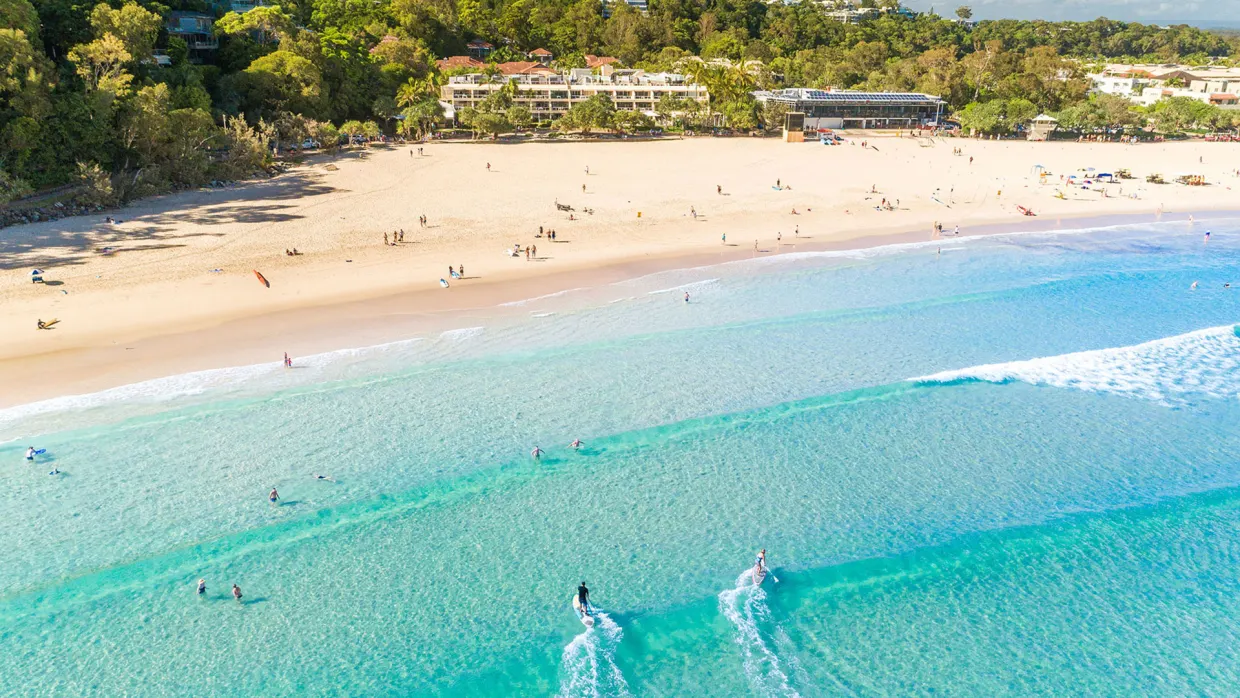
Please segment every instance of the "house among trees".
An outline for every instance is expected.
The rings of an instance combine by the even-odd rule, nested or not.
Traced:
[[[485,60],[494,49],[493,45],[479,38],[475,38],[467,43],[467,53],[472,57],[479,60]]]
[[[549,66],[553,57],[553,53],[544,48],[536,48],[528,53],[526,56],[544,66]]]
[[[210,58],[210,54],[219,49],[219,41],[213,31],[214,17],[207,13],[184,11],[171,11],[168,16],[165,27],[169,36],[176,37],[186,41],[191,62],[202,63]]]

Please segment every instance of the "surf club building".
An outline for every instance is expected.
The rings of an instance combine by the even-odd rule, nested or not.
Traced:
[[[753,92],[754,98],[761,103],[774,102],[786,104],[789,112],[804,113],[804,130],[856,128],[867,129],[907,129],[938,121],[946,104],[940,97],[919,93],[865,92],[846,90],[791,88],[782,90]]]

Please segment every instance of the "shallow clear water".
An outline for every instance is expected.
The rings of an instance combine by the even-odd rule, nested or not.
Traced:
[[[0,412],[0,673],[17,693],[52,695],[1049,695],[1226,694],[1234,689],[1240,666],[1227,650],[1236,640],[1240,501],[1240,295],[1224,286],[1240,258],[1240,226],[1232,220],[1003,236],[846,253],[797,254],[674,272],[528,301],[478,326],[378,347],[305,358],[296,372],[265,366],[223,369]],[[568,604],[582,578],[608,616],[586,633]],[[768,549],[775,576],[756,589],[743,574],[760,546]],[[21,458],[28,442],[49,450],[34,467]],[[246,592],[241,605],[227,593],[234,581]],[[277,508],[264,497],[274,485],[284,498]],[[536,443],[548,452],[537,464],[527,454]],[[210,587],[203,599],[192,588],[200,576]]]

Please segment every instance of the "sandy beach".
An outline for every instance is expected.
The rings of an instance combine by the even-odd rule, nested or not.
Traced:
[[[811,249],[930,239],[933,224],[968,234],[996,225],[1053,225],[1079,216],[1177,216],[1236,208],[1240,144],[1180,143],[1137,145],[857,137],[837,147],[742,138],[671,141],[498,145],[483,143],[429,144],[421,156],[408,146],[317,156],[273,180],[158,197],[115,212],[4,229],[0,240],[0,407],[188,371],[385,341],[493,311],[497,303],[646,273],[649,269]],[[1065,188],[1060,176],[1090,172],[1128,170],[1136,178],[1093,188]],[[1172,181],[1180,174],[1204,174],[1209,187],[1146,184],[1152,172]],[[440,288],[449,266],[465,268],[465,278]],[[385,246],[383,236],[404,229],[404,242]],[[31,284],[30,269],[42,268],[47,284]],[[52,330],[37,330],[36,319],[60,321]],[[540,228],[556,231],[556,241],[536,236]],[[1036,219],[1020,214],[1018,205],[1034,210]],[[538,248],[527,262],[524,247]],[[895,210],[878,210],[885,199]]]

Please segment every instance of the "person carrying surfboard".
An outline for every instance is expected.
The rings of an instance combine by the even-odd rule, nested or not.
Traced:
[[[584,581],[582,581],[579,586],[577,592],[578,596],[578,600],[582,613],[587,616],[591,615],[589,607],[589,591]]]
[[[25,457],[27,461],[34,461],[36,453],[36,449],[32,446],[28,448]]]

